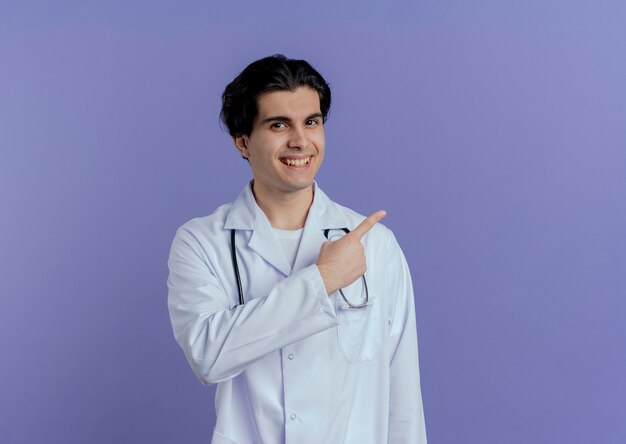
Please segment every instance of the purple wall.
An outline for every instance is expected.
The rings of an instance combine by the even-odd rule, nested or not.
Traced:
[[[171,333],[166,305],[167,254],[177,226],[235,198],[251,174],[218,125],[219,97],[224,85],[251,60],[277,52],[308,59],[332,82],[334,102],[327,128],[327,161],[317,180],[331,197],[366,214],[383,206],[411,265],[415,283],[427,428],[431,444],[626,443],[626,4],[622,1],[423,1],[367,5],[360,1],[296,3],[268,1],[229,6],[225,2],[58,1],[54,2],[2,1],[0,9],[0,228],[2,233],[0,295],[0,440],[4,443],[208,443],[213,423],[212,391],[196,381]]]

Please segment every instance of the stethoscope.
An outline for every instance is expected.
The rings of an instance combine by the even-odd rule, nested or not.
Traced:
[[[239,296],[239,304],[244,305],[243,291],[236,252],[235,235],[236,230],[231,228],[231,256],[237,284]],[[369,296],[367,282],[364,274],[362,276],[365,292],[365,301],[360,304],[354,304],[349,301],[344,294],[342,289],[339,289],[339,291],[344,301],[345,301],[349,308],[362,308],[369,304]],[[324,235],[328,240],[330,229],[324,229]],[[347,234],[351,231],[346,228],[340,229]]]

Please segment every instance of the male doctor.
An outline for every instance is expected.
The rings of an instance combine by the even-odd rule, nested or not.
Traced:
[[[176,233],[169,256],[168,305],[174,334],[196,375],[205,384],[218,384],[216,398],[217,419],[212,444],[292,443],[337,444],[426,443],[419,375],[417,340],[412,285],[407,263],[391,231],[378,223],[386,214],[382,210],[365,217],[331,200],[313,180],[324,159],[325,143],[324,126],[332,98],[327,82],[309,63],[276,55],[252,63],[224,89],[221,116],[239,153],[249,162],[253,177],[235,201],[217,208],[213,214],[188,221]]]

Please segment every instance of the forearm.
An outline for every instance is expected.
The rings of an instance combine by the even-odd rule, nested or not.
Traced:
[[[315,266],[310,266],[279,282],[268,295],[256,298],[233,308],[219,307],[216,295],[212,304],[209,297],[193,298],[192,303],[185,301],[185,294],[189,295],[189,289],[185,290],[170,280],[169,309],[177,341],[183,349],[194,371],[203,383],[208,384],[222,381],[234,377],[259,358],[290,344],[336,325],[336,319],[319,272]]]

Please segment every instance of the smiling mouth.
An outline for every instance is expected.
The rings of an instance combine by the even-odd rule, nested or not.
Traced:
[[[301,167],[309,164],[312,157],[313,156],[309,156],[309,157],[298,159],[285,158],[281,158],[280,161],[284,164],[288,166],[299,167]]]

